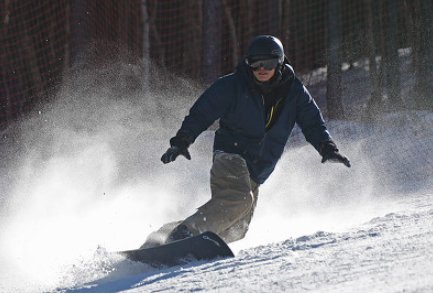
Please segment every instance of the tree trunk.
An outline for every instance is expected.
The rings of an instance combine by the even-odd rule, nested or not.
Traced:
[[[342,101],[341,78],[342,41],[341,14],[341,0],[328,0],[328,36],[327,65],[327,114],[330,119],[345,119]]]
[[[143,43],[142,52],[143,68],[143,72],[144,78],[143,85],[145,90],[148,91],[149,87],[150,65],[150,33],[149,22],[148,5],[147,0],[141,0],[141,10],[143,34],[142,39]]]
[[[268,14],[267,22],[268,24],[267,33],[278,37],[281,38],[281,27],[282,5],[282,0],[273,0],[271,1],[265,1],[267,8],[267,16]]]
[[[38,97],[40,100],[45,93],[44,89],[46,84],[46,83],[41,74],[40,67],[38,63],[38,50],[37,46],[33,41],[31,34],[26,25],[23,25],[24,29],[22,37],[22,53],[21,60],[25,60],[27,64],[26,71],[30,73],[30,77],[31,77],[29,85],[32,90],[32,98]],[[28,101],[24,101],[21,103],[21,107],[24,107],[24,104]],[[43,53],[48,53],[47,51]]]
[[[69,70],[71,59],[71,49],[70,40],[66,40],[64,50],[63,68],[64,70],[63,75],[64,75],[66,79],[69,71]],[[65,32],[69,37],[71,34],[71,1],[67,1],[66,3],[65,12]]]
[[[417,19],[416,26],[416,44],[414,52],[415,57],[416,91],[416,106],[420,109],[433,109],[433,100],[432,96],[433,90],[433,10],[433,0],[414,0],[416,19]]]
[[[386,0],[385,4],[386,6],[385,12],[384,47],[384,52],[383,56],[387,94],[392,109],[400,109],[403,105],[400,92],[400,65],[398,53],[398,2],[394,0]]]
[[[9,0],[7,0],[0,4],[0,40],[1,44],[3,44],[0,48],[0,87],[0,131],[2,130],[3,126],[7,126],[8,122],[11,120],[13,115],[12,110],[12,97],[10,96],[8,84],[9,78],[9,64],[7,59],[6,61],[6,52],[5,47],[9,46],[8,45],[3,38],[7,39],[6,38],[8,30],[7,30],[10,20]]]
[[[289,19],[290,15],[290,0],[283,0],[282,5],[281,3],[282,7],[281,26],[281,40],[285,46],[286,49],[288,44],[290,44],[290,23]]]
[[[89,30],[87,26],[86,18],[88,17],[87,12],[87,0],[74,0],[70,2],[70,18],[71,16],[70,24],[71,28],[70,31],[71,35],[70,40],[70,56],[71,60],[70,63],[73,64],[83,57],[83,54],[86,49],[86,45],[89,41],[91,37]]]
[[[232,53],[231,51],[232,59],[232,66],[234,69],[238,63],[239,58],[240,54],[238,44],[238,39],[236,30],[236,26],[230,10],[230,6],[228,4],[226,0],[222,0],[222,3],[224,11],[225,18],[226,18],[229,30],[231,43],[232,45]]]
[[[380,78],[377,66],[376,57],[376,48],[374,35],[375,27],[374,23],[373,2],[374,0],[364,0],[364,4],[367,12],[366,17],[367,17],[366,22],[367,26],[366,35],[366,45],[369,62],[369,75],[370,79],[371,95],[368,101],[368,106],[367,111],[370,116],[375,114],[377,110],[382,108],[382,100],[380,82]]]
[[[190,0],[182,2],[184,12],[181,14],[187,16],[184,20],[185,22],[184,28],[181,33],[184,34],[184,40],[188,40],[183,44],[183,65],[184,73],[188,75],[189,77],[198,78],[200,74],[202,45],[201,36],[201,21],[202,17],[201,14],[202,12],[201,3],[193,0]]]
[[[239,5],[238,9],[239,15],[238,19],[240,20],[238,27],[238,31],[239,35],[238,35],[240,54],[244,54],[241,56],[244,57],[245,56],[248,45],[255,32],[254,20],[255,2],[252,0],[238,0]]]
[[[222,46],[221,42],[222,30],[222,6],[220,0],[204,0],[203,3],[203,66],[202,70],[204,82],[206,83],[210,83],[220,75],[221,71],[221,50]]]

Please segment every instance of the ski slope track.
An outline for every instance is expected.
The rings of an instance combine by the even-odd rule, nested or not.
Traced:
[[[303,136],[298,132],[293,133],[292,148],[287,151],[273,177],[262,189],[256,214],[246,239],[230,244],[237,257],[209,262],[193,262],[185,266],[157,269],[124,260],[109,260],[101,251],[95,260],[99,260],[99,277],[92,280],[79,278],[74,286],[57,290],[69,292],[231,292],[433,292],[433,232],[432,145],[433,131],[424,127],[433,121],[431,113],[416,113],[403,113],[387,116],[378,126],[364,125],[359,123],[333,122],[329,124],[331,132],[339,136],[338,141],[345,145],[348,153],[355,164],[349,171],[338,165],[317,165],[305,143],[296,144]],[[211,137],[205,136],[202,142],[209,142]],[[396,140],[394,135],[397,130],[400,137]],[[300,166],[294,162],[302,158]]]
[[[320,163],[321,157],[307,142],[299,129],[294,130],[283,156],[269,180],[261,186],[255,214],[245,239],[229,244],[235,254],[234,258],[202,262],[194,261],[182,266],[166,268],[155,268],[107,253],[138,248],[150,233],[166,223],[184,219],[210,198],[209,173],[212,161],[213,130],[204,131],[190,148],[192,160],[188,161],[181,157],[169,165],[160,163],[160,156],[168,146],[168,141],[188,111],[192,97],[198,97],[202,90],[182,80],[161,79],[161,85],[144,91],[123,82],[136,74],[132,65],[118,67],[105,67],[96,72],[82,72],[63,87],[49,106],[11,127],[11,133],[0,136],[0,271],[0,292],[406,292],[433,292],[433,112],[426,110],[406,110],[384,113],[372,120],[327,121],[327,126],[342,153],[352,161],[350,170],[341,164]],[[366,78],[347,81],[344,96],[348,107],[353,100],[362,108],[369,96]],[[402,88],[406,102],[412,99],[409,84]],[[410,76],[411,70],[401,70]],[[355,108],[352,113],[364,113]],[[414,82],[413,77],[404,81]]]
[[[173,172],[167,177],[167,168],[160,165],[142,171],[147,176],[127,185],[120,185],[113,174],[122,164],[113,160],[117,154],[108,143],[100,147],[100,143],[81,150],[81,144],[70,156],[54,156],[36,164],[37,177],[33,176],[32,168],[27,165],[11,201],[5,201],[0,229],[0,292],[299,292],[433,292],[433,156],[432,152],[433,132],[428,126],[433,122],[433,114],[426,112],[392,114],[378,125],[333,121],[328,124],[354,164],[351,169],[335,164],[320,164],[320,159],[302,139],[299,130],[294,132],[291,142],[273,176],[261,189],[256,213],[246,238],[229,245],[235,253],[235,258],[202,262],[194,261],[186,265],[168,268],[153,268],[106,252],[136,248],[153,229],[166,222],[183,217],[208,198],[208,178],[204,176],[210,168],[209,149],[212,143],[212,132],[205,132],[194,146],[194,160],[185,165],[180,161],[172,165]],[[167,182],[167,178],[176,180],[175,184]],[[187,198],[198,191],[200,196]]]
[[[433,203],[433,194],[424,194],[403,203],[408,209],[378,217],[362,225],[341,233],[323,232],[323,231],[278,243],[269,244],[240,251],[235,258],[215,261],[209,263],[193,262],[185,266],[157,270],[148,269],[143,273],[122,277],[114,270],[111,276],[78,288],[65,290],[69,292],[110,292],[115,291],[138,292],[305,292],[433,292]]]

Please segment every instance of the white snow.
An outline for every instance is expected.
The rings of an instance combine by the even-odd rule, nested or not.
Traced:
[[[433,241],[433,213],[432,194],[421,194],[400,202],[406,209],[374,218],[368,222],[339,233],[319,231],[313,234],[246,249],[239,252],[235,258],[218,260],[207,263],[203,262],[193,262],[187,265],[160,269],[151,269],[144,266],[134,274],[129,267],[138,266],[126,261],[110,264],[114,271],[101,279],[67,291],[75,292],[112,292],[116,291],[139,292],[301,292],[309,291],[320,292],[431,292],[433,288],[433,249],[431,245]]]
[[[21,124],[20,150],[11,152],[12,161],[0,169],[1,196],[0,223],[0,292],[152,292],[404,292],[433,292],[433,128],[433,113],[425,111],[408,111],[385,115],[377,122],[331,121],[328,126],[341,151],[350,158],[353,165],[350,169],[338,164],[321,164],[319,156],[296,129],[284,155],[271,178],[260,189],[257,210],[246,238],[230,245],[237,257],[209,262],[196,262],[172,268],[154,268],[113,256],[107,252],[138,247],[149,233],[165,223],[186,217],[209,198],[209,174],[213,133],[206,131],[191,148],[192,161],[180,159],[169,165],[162,165],[158,160],[168,141],[190,105],[176,98],[194,96],[200,91],[191,87],[171,85],[177,92],[142,93],[120,88],[113,89],[111,84],[96,85],[85,75],[76,82],[80,87],[65,89],[58,104]],[[163,119],[155,119],[160,107],[172,111]],[[123,91],[128,100],[119,99],[115,94]]]
[[[431,245],[433,241],[433,209],[430,195],[417,196],[416,204],[409,203],[413,211],[407,210],[378,217],[363,225],[341,233],[318,232],[314,234],[265,245],[241,251],[235,259],[216,261],[212,263],[182,268],[176,268],[171,271],[142,275],[141,280],[128,289],[141,292],[160,291],[175,292],[182,291],[191,292],[195,291],[216,292],[302,292],[306,291],[329,292],[416,292],[433,290],[433,249]]]

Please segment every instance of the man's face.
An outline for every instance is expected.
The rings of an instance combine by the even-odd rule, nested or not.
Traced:
[[[254,76],[258,81],[262,82],[266,82],[268,81],[274,76],[276,67],[278,66],[278,59],[272,58],[268,59],[266,59],[248,62],[248,63],[250,67],[253,72]]]
[[[258,81],[262,82],[266,82],[270,80],[274,75],[275,73],[275,69],[269,70],[266,69],[262,67],[261,67],[258,69],[253,71],[254,76]]]

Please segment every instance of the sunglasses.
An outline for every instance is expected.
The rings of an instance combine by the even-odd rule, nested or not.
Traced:
[[[253,62],[249,61],[248,60],[248,64],[253,71],[256,71],[263,67],[266,70],[271,70],[276,68],[278,64],[279,64],[278,59],[272,58],[274,59],[269,59],[254,61]]]

